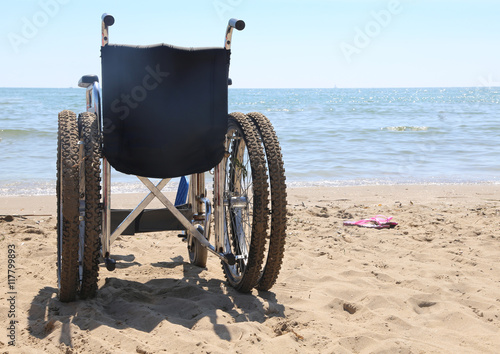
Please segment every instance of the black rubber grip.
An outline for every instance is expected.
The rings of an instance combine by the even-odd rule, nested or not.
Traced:
[[[115,20],[113,16],[106,13],[105,12],[102,16],[102,21],[108,26],[112,26],[115,22]]]
[[[240,31],[244,29],[245,27],[245,23],[243,20],[239,20],[234,18],[231,18],[229,21],[229,25]]]

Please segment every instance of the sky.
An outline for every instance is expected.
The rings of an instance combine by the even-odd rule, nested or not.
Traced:
[[[500,86],[500,0],[225,0],[144,0],[140,1],[116,0],[0,0],[0,87],[76,87],[79,78],[85,74],[100,74],[101,13],[111,13],[117,22],[110,29],[110,42],[124,44],[147,44],[166,43],[186,47],[223,47],[225,30],[228,20],[233,17],[244,20],[247,28],[233,34],[230,78],[235,88],[324,88],[445,87]]]

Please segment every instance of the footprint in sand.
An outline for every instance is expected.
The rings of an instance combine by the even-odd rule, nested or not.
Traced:
[[[438,302],[426,301],[417,301],[415,308],[414,306],[414,311],[418,314],[422,314],[427,313],[431,310],[429,309],[433,307],[438,304],[436,303]]]
[[[311,215],[317,217],[327,218],[331,215],[328,214],[328,209],[325,207],[321,207],[317,206],[312,210],[308,210],[307,212]]]
[[[348,303],[344,303],[343,306],[343,310],[347,312],[352,315],[358,311],[358,309],[354,304]]]

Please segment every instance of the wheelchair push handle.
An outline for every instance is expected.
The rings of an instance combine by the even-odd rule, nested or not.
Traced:
[[[245,27],[245,23],[243,20],[239,20],[235,18],[231,18],[229,21],[229,22],[228,26],[232,27],[240,31],[244,29]]]
[[[245,27],[245,23],[243,20],[239,20],[235,18],[231,18],[229,21],[226,31],[225,43],[224,46],[226,50],[230,50],[231,49],[231,45],[232,35],[233,29],[236,29],[240,31],[244,29]]]
[[[113,16],[106,13],[104,13],[101,18],[101,22],[102,42],[102,46],[106,46],[109,42],[109,34],[108,27],[112,26],[115,22],[115,20]]]

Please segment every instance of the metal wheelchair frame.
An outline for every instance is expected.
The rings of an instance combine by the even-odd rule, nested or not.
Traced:
[[[131,211],[111,210],[111,165],[99,150],[102,161],[102,203],[100,207],[102,211],[102,227],[100,236],[101,254],[108,270],[115,270],[116,263],[111,257],[111,244],[122,234],[138,232],[174,230],[185,230],[184,236],[189,248],[194,243],[218,257],[226,267],[238,267],[237,262],[246,260],[250,252],[241,218],[244,208],[249,209],[250,197],[240,192],[242,188],[240,178],[233,177],[232,193],[225,192],[228,183],[226,179],[230,151],[236,146],[236,152],[232,152],[231,158],[242,159],[246,145],[242,137],[235,137],[243,142],[236,144],[226,136],[226,153],[221,162],[214,167],[213,211],[211,201],[206,197],[205,172],[191,175],[186,204],[175,206],[161,191],[171,179],[162,179],[155,185],[148,177],[136,176],[148,188],[149,194]],[[286,196],[284,180],[284,169],[278,141],[268,119],[257,113],[252,113],[247,116],[241,114],[255,132],[257,144],[262,145],[269,160],[269,166],[272,200],[272,207],[267,212],[272,215],[270,242],[266,265],[260,272],[261,290],[268,290],[275,282],[281,263],[285,239],[286,217]],[[80,283],[82,280],[83,254],[85,246],[85,220],[86,200],[84,139],[80,136],[78,169],[79,213],[79,247],[78,254]],[[98,131],[102,134],[102,125],[101,89],[97,75],[85,75],[78,82],[79,87],[86,88],[86,111],[96,116]],[[224,48],[230,51],[233,29],[244,30],[245,22],[231,18],[226,29]],[[148,212],[155,226],[140,226],[139,222],[148,223],[139,219],[149,211],[145,209],[156,197],[166,208]],[[109,28],[115,21],[112,15],[103,14],[101,19],[102,39],[102,47],[109,44]],[[58,234],[58,266],[59,288],[61,288],[60,272],[63,231],[60,220]],[[214,217],[214,237],[213,244],[209,241],[211,232],[210,221],[213,212]],[[233,222],[234,215],[239,215],[241,224],[227,226],[228,217]],[[232,245],[227,242],[237,243],[240,251],[237,255],[231,252]],[[265,246],[259,245],[262,255],[259,262],[252,266],[260,269]],[[267,228],[267,213],[263,211],[261,223]],[[232,281],[226,273],[226,277],[233,286],[238,283],[238,279]],[[237,290],[248,291],[257,284]],[[234,241],[228,241],[227,236],[231,232]],[[71,295],[62,301],[73,301]],[[60,210],[57,218],[64,219]],[[58,198],[58,205],[62,210],[62,203]],[[58,181],[62,174],[58,171]],[[265,197],[267,205],[267,193]]]
[[[187,233],[195,238],[212,253],[228,264],[233,265],[236,259],[230,254],[221,253],[222,245],[220,236],[215,238],[215,246],[209,243],[210,235],[209,221],[212,209],[210,201],[205,197],[205,178],[204,173],[196,174],[190,176],[189,190],[188,194],[194,220],[204,223],[205,236],[201,234],[191,221],[186,218],[163,194],[161,190],[171,179],[163,179],[155,186],[148,178],[138,176],[139,180],[151,191],[139,204],[119,225],[115,230],[111,233],[111,166],[103,156],[103,206],[104,210],[102,240],[102,254],[109,270],[114,269],[114,261],[110,257],[110,251],[111,245],[149,204],[157,197],[162,203],[189,232]],[[101,121],[101,91],[97,76],[90,75],[82,77],[79,81],[79,86],[86,88],[87,111],[96,114],[99,122]],[[243,20],[231,19],[227,26],[224,46],[228,51],[231,47],[233,29],[243,30],[245,26]],[[113,25],[115,21],[111,15],[102,14],[102,46],[109,44],[109,27]],[[215,235],[220,235],[223,231],[222,213],[215,213]],[[220,188],[216,187],[217,193],[214,199],[217,201],[216,210],[222,207],[223,199]],[[218,171],[220,164],[215,168],[216,184],[223,183],[220,177],[225,174]],[[84,193],[84,179],[80,178],[80,182]],[[84,200],[80,206],[84,208]]]

